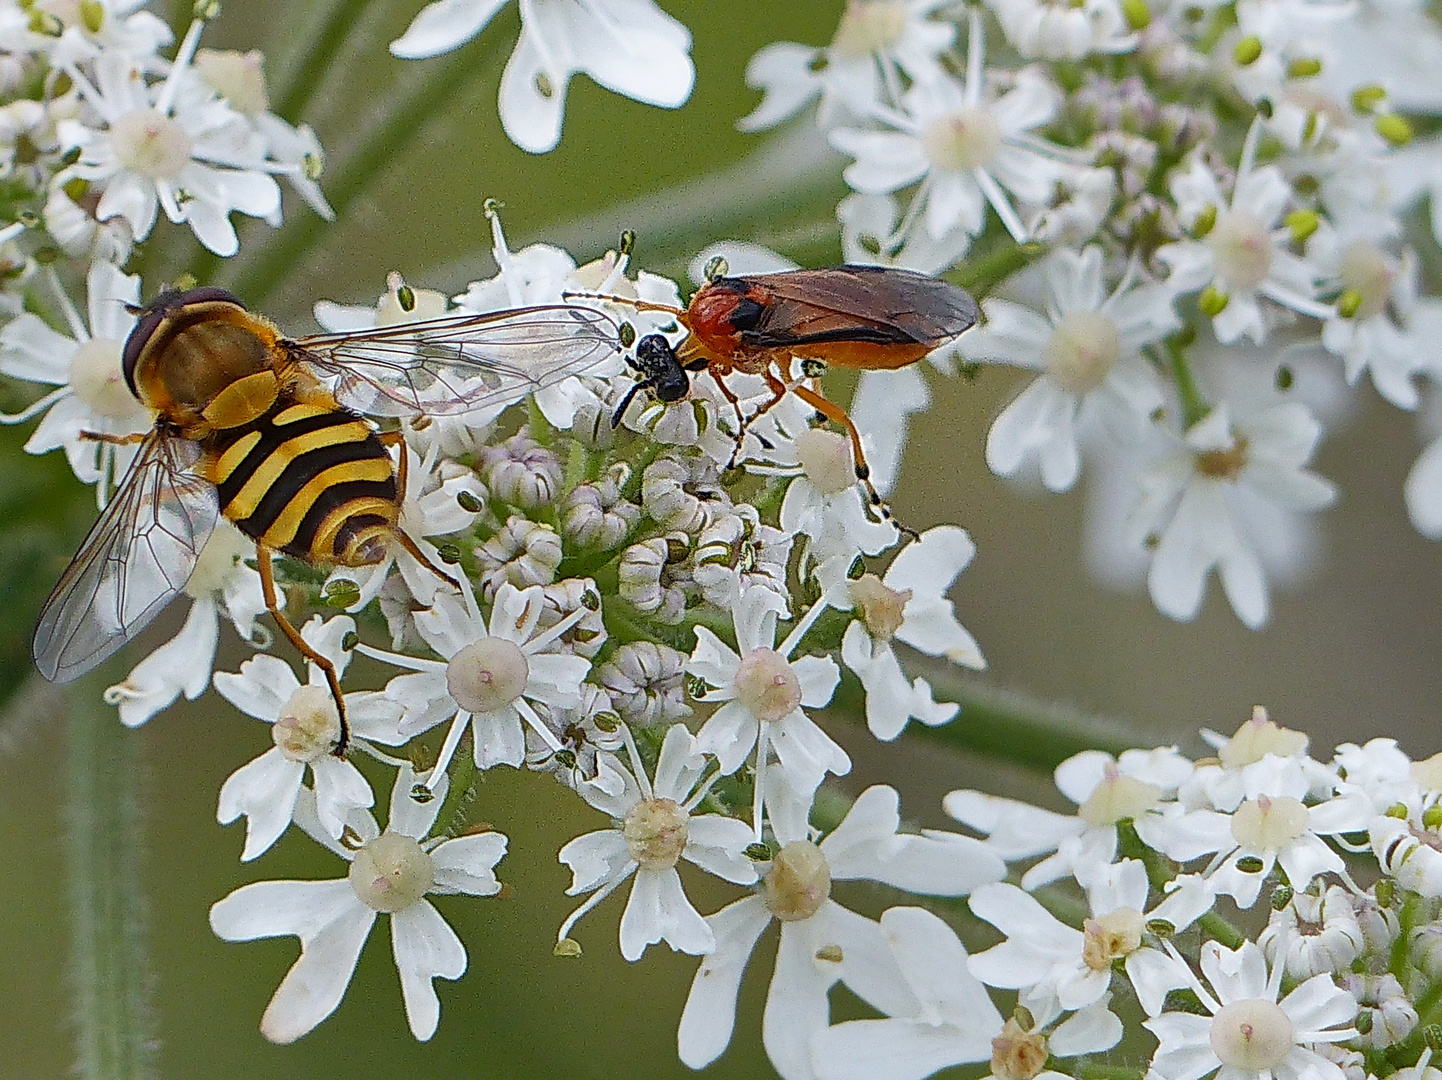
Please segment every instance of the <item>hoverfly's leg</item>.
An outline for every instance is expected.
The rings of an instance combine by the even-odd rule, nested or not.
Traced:
[[[116,435],[82,430],[79,434],[80,440],[98,442],[119,446],[132,445],[143,442],[148,436],[150,432],[121,435]]]
[[[889,507],[882,498],[870,479],[870,468],[866,460],[857,429],[845,409],[803,384],[799,384],[791,388],[799,397],[829,419],[845,427],[853,450],[856,478],[865,488],[870,502],[884,520],[891,521],[900,531],[918,540],[920,535],[896,521]]]
[[[393,537],[416,560],[454,588],[459,592],[463,591],[459,582],[435,565],[425,554],[410,536],[397,526],[394,530]],[[397,469],[397,479],[400,501],[404,502],[408,479],[408,458],[403,434],[398,431],[376,433],[378,438],[386,448],[397,446],[401,447]]]
[[[265,605],[284,635],[303,656],[323,671],[338,711],[340,733],[332,754],[337,757],[343,757],[348,746],[350,735],[343,698],[335,668],[331,661],[319,653],[308,644],[279,608],[272,566],[273,550],[257,541],[258,566]]]

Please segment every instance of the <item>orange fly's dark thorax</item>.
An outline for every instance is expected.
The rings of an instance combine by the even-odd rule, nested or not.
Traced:
[[[398,489],[393,460],[371,426],[357,415],[338,409],[283,400],[253,423],[217,432],[205,441],[210,475],[218,490],[221,512],[246,534],[269,547],[315,564],[357,566],[379,562],[399,519]]]
[[[195,422],[200,413],[225,389],[244,377],[276,368],[286,358],[274,348],[278,335],[268,322],[250,313],[230,293],[213,287],[161,294],[145,308],[126,342],[122,367],[130,390],[143,403],[182,426]]]

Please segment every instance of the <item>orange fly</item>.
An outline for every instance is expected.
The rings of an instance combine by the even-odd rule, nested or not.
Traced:
[[[845,428],[852,447],[856,475],[882,516],[890,516],[873,484],[857,430],[844,408],[822,396],[816,379],[827,366],[872,370],[900,368],[912,364],[976,324],[979,308],[969,293],[951,283],[905,269],[860,265],[727,277],[724,260],[712,260],[706,280],[684,308],[612,296],[602,298],[641,310],[671,313],[689,333],[675,349],[661,335],[648,335],[638,343],[633,367],[642,377],[619,405],[612,422],[616,425],[635,394],[644,388],[666,403],[682,399],[689,388],[682,371],[708,372],[737,413],[737,453],[747,426],[792,392],[824,416]],[[763,376],[773,396],[748,417],[742,414],[739,401],[724,379],[734,372]],[[800,360],[799,378],[792,363]]]

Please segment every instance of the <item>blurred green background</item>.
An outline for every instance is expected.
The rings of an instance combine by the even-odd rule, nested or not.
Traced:
[[[811,265],[840,257],[831,211],[843,191],[839,163],[733,130],[758,99],[742,82],[746,59],[771,40],[827,41],[842,0],[740,5],[663,0],[695,34],[696,93],[674,113],[617,98],[580,77],[571,84],[561,148],[534,158],[506,141],[494,108],[498,77],[518,27],[509,5],[480,39],[450,57],[403,64],[384,52],[420,5],[380,1],[341,5],[355,24],[303,112],[330,153],[325,185],[341,205],[341,221],[325,226],[289,197],[284,230],[246,226],[240,260],[220,267],[197,257],[187,234],[160,230],[147,258],[147,288],[190,267],[233,287],[291,331],[309,332],[312,301],[373,302],[389,270],[452,293],[490,270],[483,199],[500,198],[513,249],[542,238],[565,243],[580,261],[601,254],[626,226],[640,230],[637,265],[679,276],[695,247],[724,237],[764,241]],[[158,1074],[169,1077],[448,1075],[604,1077],[690,1075],[675,1057],[675,1028],[695,961],[656,947],[634,966],[618,959],[614,938],[623,901],[614,897],[579,926],[582,960],[553,960],[554,930],[572,906],[555,852],[570,837],[605,823],[547,779],[496,770],[483,787],[477,812],[512,838],[499,873],[515,892],[505,899],[442,898],[438,905],[466,943],[471,969],[460,983],[437,983],[444,1010],[437,1038],[422,1046],[407,1033],[384,922],[379,924],[339,1013],[294,1047],[270,1047],[255,1030],[265,1003],[297,951],[293,938],[231,946],[212,937],[205,918],[210,903],[251,879],[340,875],[307,841],[289,838],[251,867],[238,864],[242,830],[214,823],[215,794],[228,773],[269,745],[269,734],[213,695],[176,707],[132,734],[103,714],[102,736],[140,795],[141,855],[122,854],[147,896]],[[1336,742],[1393,734],[1417,757],[1439,750],[1441,546],[1422,540],[1406,522],[1400,486],[1418,447],[1411,420],[1360,389],[1356,416],[1325,445],[1315,466],[1341,486],[1343,501],[1325,517],[1325,560],[1310,580],[1276,596],[1271,624],[1258,634],[1240,626],[1213,583],[1201,618],[1186,626],[1161,618],[1141,591],[1119,595],[1090,580],[1081,564],[1082,494],[1028,498],[986,473],[982,455],[988,423],[1021,384],[998,368],[969,382],[932,377],[935,405],[915,422],[894,507],[913,528],[954,521],[970,528],[981,552],[953,593],[961,616],[988,655],[990,683],[1129,722],[1148,740],[1194,742],[1199,725],[1230,731],[1262,702],[1279,722],[1311,732],[1319,755]],[[28,636],[35,612],[94,513],[57,454],[38,461],[19,452],[25,433],[0,432],[0,574],[4,684],[15,690],[0,720],[0,906],[0,1077],[66,1076],[75,1058],[65,867],[66,712],[87,709],[126,666],[111,666],[64,695],[29,678]],[[939,794],[966,785],[1054,803],[1048,777],[947,750],[914,734],[881,746],[852,720],[834,715],[829,726],[857,762],[846,792],[883,779],[902,788],[904,812],[923,825],[943,825]],[[206,46],[266,50],[273,94],[299,70],[334,6],[233,2],[206,35]],[[744,985],[734,1045],[707,1076],[768,1076],[758,1032],[774,934],[765,941]],[[389,120],[414,137],[385,149],[386,168],[364,185],[346,171]],[[697,907],[710,912],[739,894],[687,877]],[[838,898],[875,915],[891,898],[841,886]],[[183,612],[171,611],[141,641],[131,658],[173,633]],[[233,670],[244,654],[229,638],[219,665]],[[403,123],[413,105],[430,119]]]

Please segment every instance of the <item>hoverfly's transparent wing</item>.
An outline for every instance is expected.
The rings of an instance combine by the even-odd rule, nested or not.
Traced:
[[[185,585],[219,514],[216,487],[191,471],[201,453],[197,444],[152,432],[144,441],[119,490],[102,513],[41,611],[33,642],[33,656],[42,675],[55,682],[71,681],[99,664],[148,624]]]
[[[362,413],[381,416],[454,415],[490,408],[499,409],[568,377],[586,371],[622,350],[619,325],[609,315],[596,309],[573,305],[554,305],[458,316],[303,338],[290,344],[297,358],[324,380],[341,404]]]

